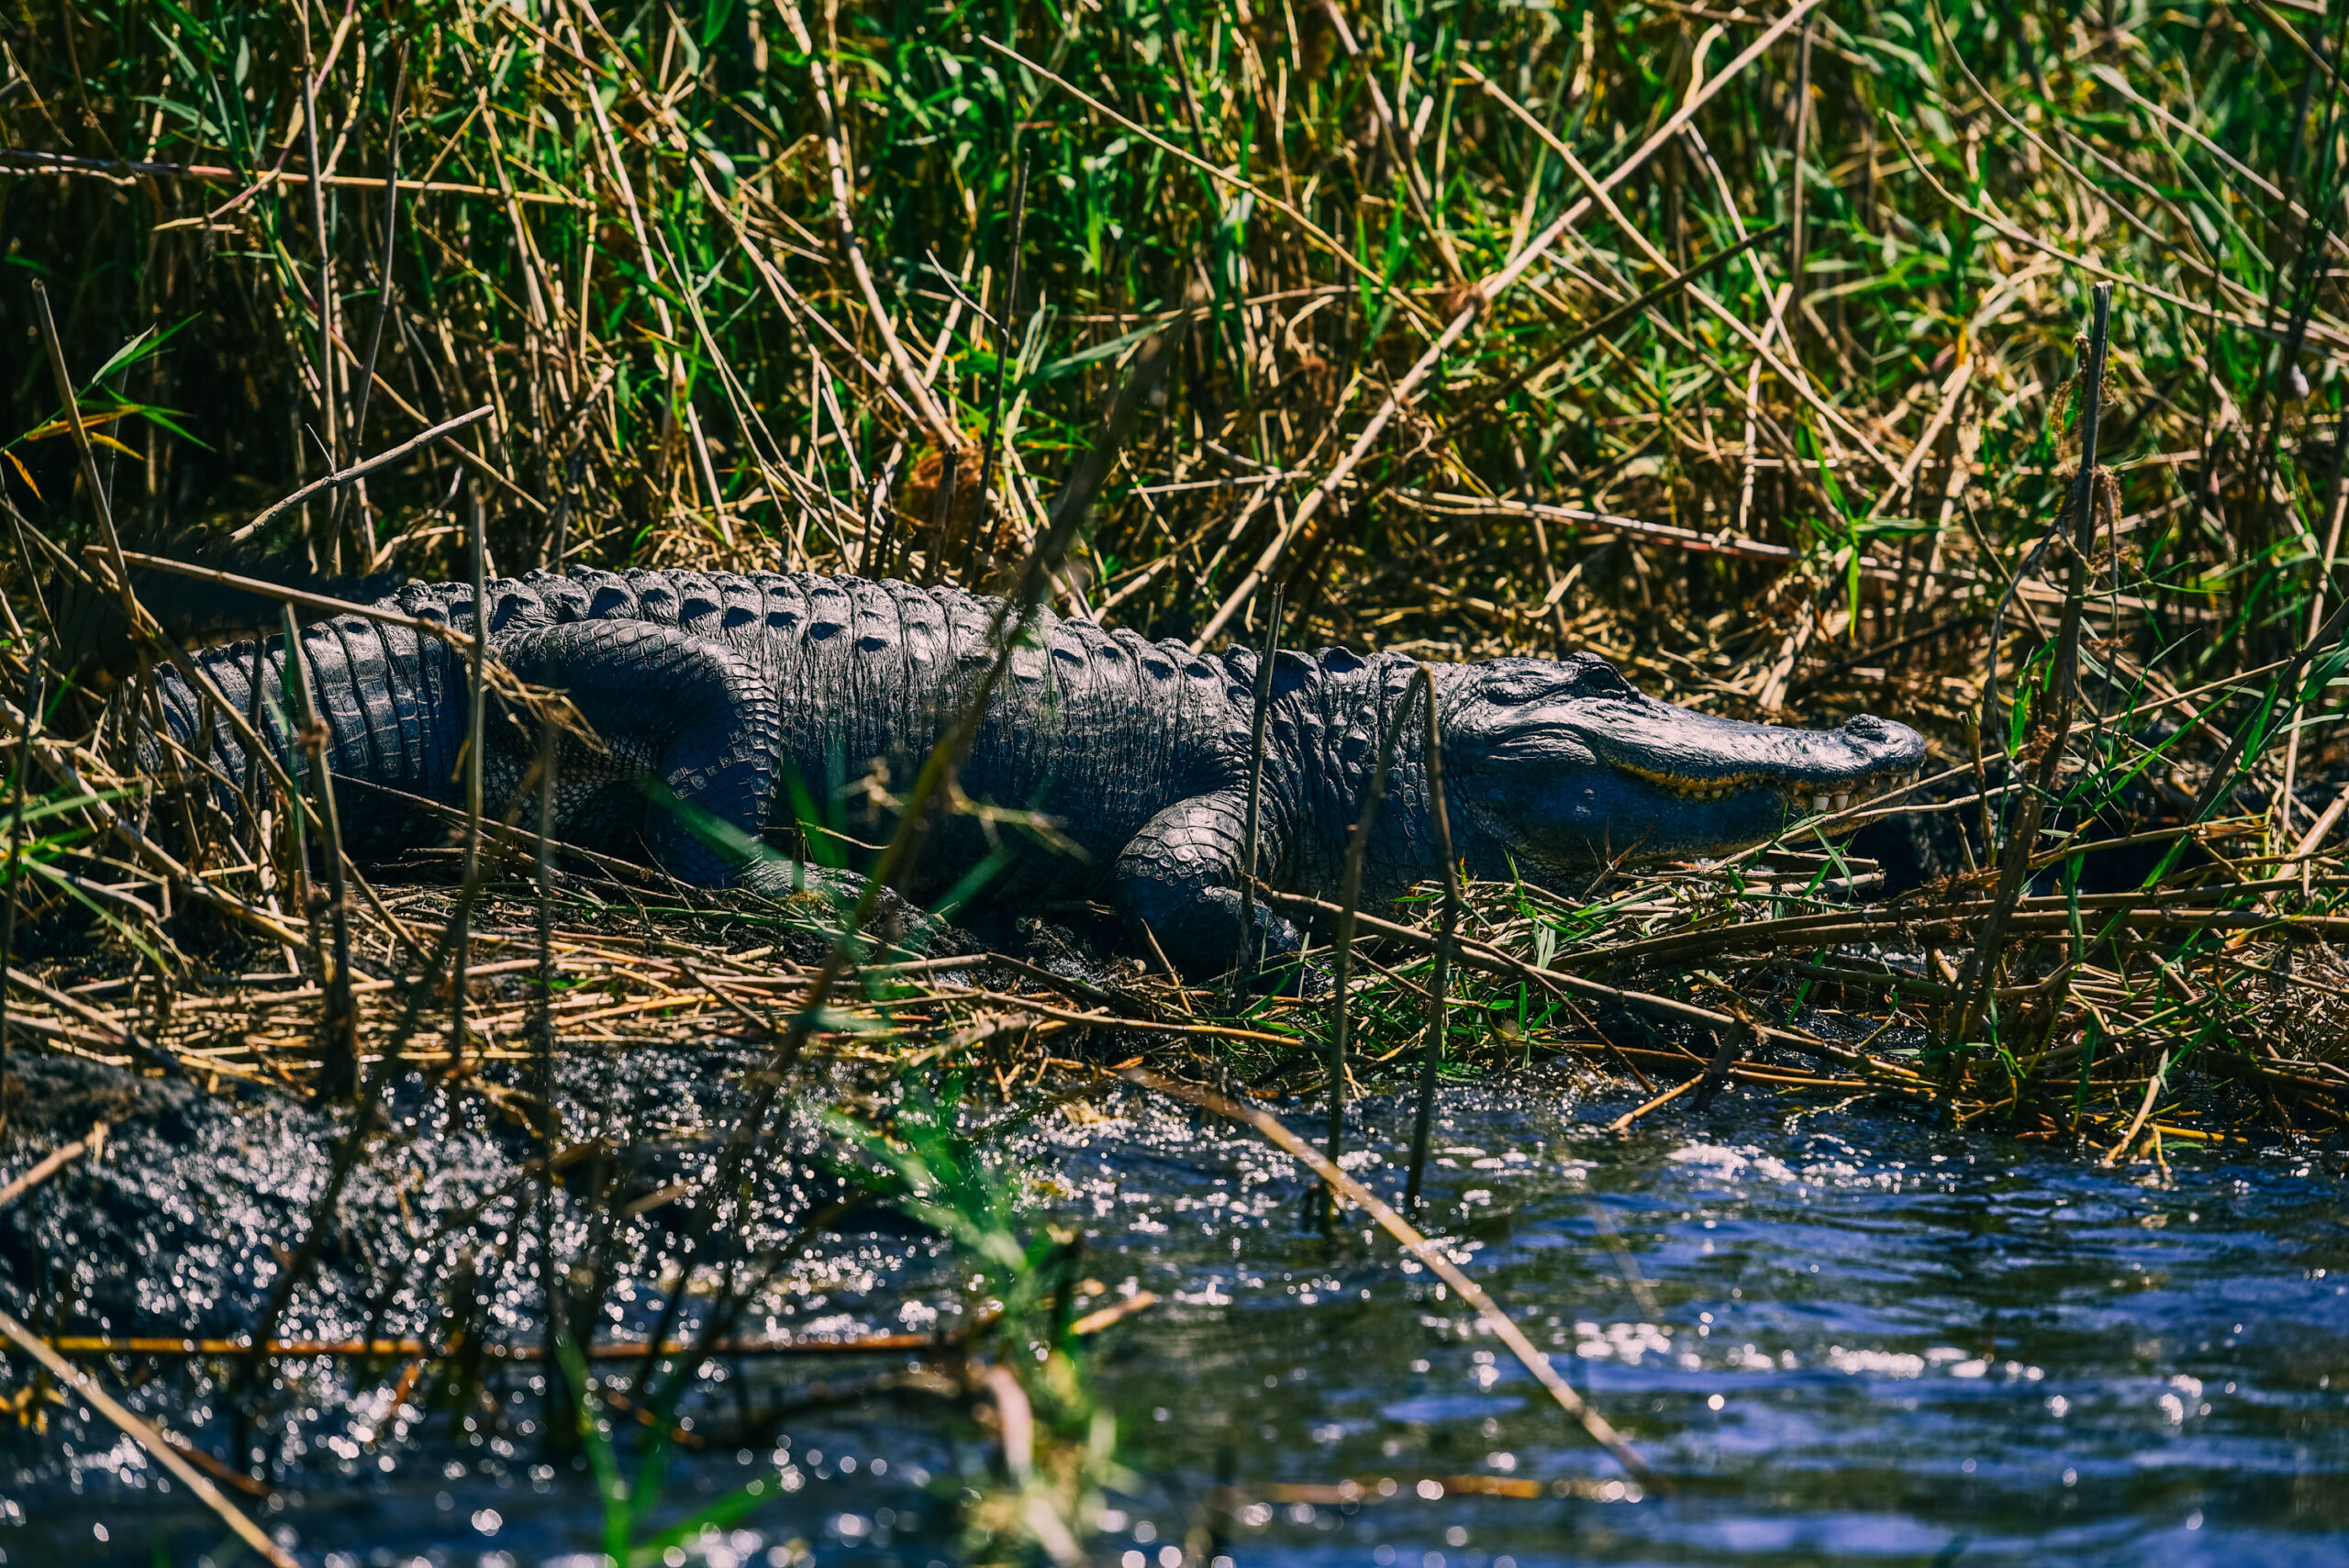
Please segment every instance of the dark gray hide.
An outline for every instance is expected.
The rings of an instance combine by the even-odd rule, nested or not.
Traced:
[[[652,858],[688,882],[778,886],[774,865],[746,864],[689,819],[785,839],[796,815],[858,866],[895,827],[884,796],[903,793],[987,665],[997,600],[900,583],[813,575],[579,571],[491,584],[487,630],[502,656],[528,682],[566,689],[607,747],[564,749],[559,834],[569,842]],[[907,891],[925,903],[956,891],[1011,908],[1052,899],[1106,898],[1188,971],[1214,972],[1235,955],[1254,654],[1238,648],[1215,657],[1040,611],[991,703],[960,781],[973,802],[1049,817],[1065,843],[960,814],[934,832]],[[1610,857],[1711,854],[1765,839],[1814,795],[1869,790],[1918,765],[1923,746],[1912,730],[1864,717],[1825,734],[1736,724],[1639,696],[1600,659],[1439,666],[1455,848],[1473,873],[1560,880]],[[305,646],[330,726],[353,843],[381,854],[424,831],[392,791],[452,803],[464,718],[464,661],[438,639],[343,617],[305,633]],[[1383,728],[1408,695],[1414,661],[1332,650],[1279,657],[1264,786],[1261,872],[1275,886],[1331,895]],[[1381,903],[1437,872],[1415,717],[1367,862],[1364,900]],[[490,808],[501,810],[538,744],[529,728],[501,717],[491,728]],[[412,584],[382,606],[472,631],[476,615],[468,585]],[[201,656],[230,703],[249,705],[255,650],[250,644]],[[176,733],[194,734],[202,704],[167,673],[164,706]],[[208,733],[221,773],[242,787],[242,751],[217,719]],[[1274,947],[1293,948],[1298,933],[1258,906]],[[266,651],[263,687],[273,693],[282,651]]]

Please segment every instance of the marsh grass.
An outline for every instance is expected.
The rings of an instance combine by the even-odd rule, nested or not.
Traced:
[[[2158,1166],[2181,1145],[2340,1134],[2349,1082],[2338,703],[2344,400],[2343,32],[2312,5],[1816,4],[1800,15],[1700,4],[1087,4],[1071,7],[473,5],[312,11],[201,0],[60,1],[0,24],[0,472],[12,534],[0,694],[49,691],[45,721],[13,705],[11,1043],[294,1096],[410,1071],[443,1080],[451,1105],[529,1129],[542,1193],[592,1237],[584,1326],[618,1273],[676,1263],[613,1192],[550,1179],[595,1151],[559,1127],[537,1055],[748,1038],[856,1083],[956,1067],[979,1104],[1078,1106],[1115,1062],[1335,1102],[1328,1003],[1107,964],[1081,982],[1026,962],[911,961],[861,939],[820,879],[785,910],[727,907],[607,865],[607,881],[534,870],[523,811],[481,814],[482,906],[429,856],[420,882],[340,894],[293,798],[230,830],[118,744],[126,702],[55,595],[94,562],[99,485],[132,549],[241,528],[306,484],[487,405],[492,416],[266,523],[255,542],[327,571],[450,577],[581,562],[856,571],[1008,588],[1041,539],[1053,601],[1161,637],[1391,646],[1441,659],[1596,648],[1655,694],[1742,717],[1836,719],[1863,706],[1928,729],[1938,775],[1909,799],[1824,813],[1721,866],[1616,869],[1577,888],[1467,884],[1447,940],[1438,890],[1361,917],[1346,978],[1352,1094],[1403,1093],[1423,1076],[1544,1073],[1622,1099],[1616,1124],[1888,1096],[1926,1118]],[[1006,1457],[987,1540],[1080,1532],[1101,1441],[1055,1328],[1041,1372],[1004,1390],[966,1347],[957,1397],[1040,1402],[1062,1477],[1043,1491]],[[1034,1288],[1008,1322],[1070,1297],[1000,1192],[947,1175],[938,1222]],[[471,1222],[437,1232],[422,1344],[480,1282]],[[875,1112],[852,1135],[922,1205],[907,1160],[980,1160]],[[54,297],[88,463],[41,352],[31,281]],[[765,1275],[729,1252],[695,1312],[710,1332]],[[661,1356],[598,1388],[645,1410]],[[462,930],[467,957],[453,995],[429,956]],[[2088,339],[2097,283],[2113,286],[2107,338]]]

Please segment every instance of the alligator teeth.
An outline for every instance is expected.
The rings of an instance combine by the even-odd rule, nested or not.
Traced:
[[[1823,813],[1829,809],[1829,796],[1824,794],[1815,794],[1811,799],[1811,808],[1813,812]]]
[[[1848,808],[1851,803],[1852,797],[1849,793],[1838,793],[1832,796],[1832,805],[1834,809],[1840,812]]]

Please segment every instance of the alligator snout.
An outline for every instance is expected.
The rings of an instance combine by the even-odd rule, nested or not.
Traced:
[[[1921,734],[1908,726],[1865,713],[1851,717],[1835,733],[1845,740],[1872,772],[1905,773],[1919,768],[1924,761],[1926,747]]]
[[[1925,757],[1925,743],[1920,734],[1908,726],[1864,713],[1854,716],[1829,735],[1849,747],[1853,777],[1811,783],[1808,801],[1813,812],[1842,811],[1885,790],[1914,781]]]
[[[1859,750],[1883,755],[1892,766],[1916,767],[1924,760],[1925,743],[1919,732],[1906,725],[1865,713],[1853,716],[1836,732]]]

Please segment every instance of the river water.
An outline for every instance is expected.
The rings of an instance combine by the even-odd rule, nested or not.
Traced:
[[[1037,1214],[1085,1230],[1085,1268],[1109,1292],[1160,1297],[1094,1341],[1092,1388],[1117,1418],[1129,1489],[1115,1493],[1092,1561],[1122,1568],[1178,1568],[1186,1561],[1401,1568],[1533,1568],[1553,1564],[2349,1563],[2349,1213],[2337,1147],[2170,1151],[2170,1166],[2103,1170],[2065,1151],[1936,1130],[1864,1103],[1826,1107],[1733,1091],[1700,1118],[1669,1106],[1627,1136],[1598,1130],[1631,1101],[1542,1079],[1444,1092],[1425,1223],[1664,1476],[1672,1495],[1630,1485],[1464,1306],[1359,1219],[1333,1239],[1306,1222],[1299,1170],[1252,1135],[1126,1088],[1024,1135]],[[345,1456],[323,1443],[264,1517],[306,1564],[489,1567],[596,1562],[599,1508],[586,1475],[541,1463],[518,1426],[459,1435],[437,1419],[406,1444]],[[774,1448],[685,1454],[674,1480],[685,1503],[771,1476],[763,1504],[667,1553],[669,1562],[929,1568],[963,1560],[952,1519],[959,1456],[907,1401],[874,1400],[792,1419]],[[219,1535],[99,1424],[64,1408],[51,1429],[72,1461],[6,1494],[6,1562],[195,1563]],[[884,1232],[843,1240],[833,1289],[795,1303],[782,1329],[886,1331],[926,1321],[914,1297],[944,1284],[936,1243]],[[1349,1164],[1383,1193],[1399,1190],[1401,1104],[1375,1098],[1354,1108]],[[846,1364],[750,1367],[713,1404],[856,1373]],[[1316,1106],[1282,1107],[1300,1132],[1318,1128]]]

